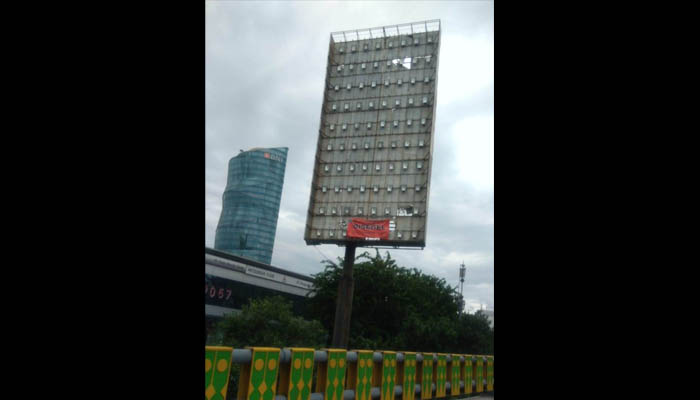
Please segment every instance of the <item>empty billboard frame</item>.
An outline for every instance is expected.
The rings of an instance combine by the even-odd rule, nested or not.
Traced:
[[[324,96],[304,239],[308,245],[323,244],[406,247],[425,247],[437,93],[437,81],[441,28],[439,19],[423,22],[333,33],[330,38]]]

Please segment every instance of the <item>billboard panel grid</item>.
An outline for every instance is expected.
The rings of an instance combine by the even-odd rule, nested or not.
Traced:
[[[438,20],[391,26],[333,33],[330,38],[324,98],[322,107],[311,191],[304,238],[308,245],[330,243],[341,245],[353,242],[365,246],[424,247],[425,243],[435,120],[437,77],[441,28]],[[381,234],[367,233],[365,239],[357,232],[371,232],[372,229],[382,229]]]

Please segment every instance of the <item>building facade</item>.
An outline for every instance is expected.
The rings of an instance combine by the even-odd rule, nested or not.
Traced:
[[[359,237],[350,228],[359,218],[372,224],[381,222],[382,235],[373,245],[425,247],[427,216],[435,120],[436,94],[441,30],[439,20],[416,23],[332,33],[329,45],[324,96],[305,234],[306,244],[334,243],[342,245]],[[378,239],[365,236],[364,240]]]
[[[210,335],[217,321],[227,314],[237,312],[252,299],[257,299],[272,296],[281,296],[292,303],[293,311],[298,315],[302,315],[304,298],[308,295],[314,285],[311,277],[233,255],[213,249],[205,247],[205,308],[206,334]]]
[[[256,148],[240,153],[229,161],[227,184],[223,196],[222,211],[216,231],[215,240],[215,249],[251,259],[269,265],[271,261],[283,185],[288,148]]]

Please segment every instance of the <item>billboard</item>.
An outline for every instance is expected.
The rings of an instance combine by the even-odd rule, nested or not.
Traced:
[[[333,33],[330,38],[324,93],[310,198],[304,237],[307,244],[362,242],[357,245],[408,247],[425,247],[435,116],[437,77],[441,31],[439,20]]]

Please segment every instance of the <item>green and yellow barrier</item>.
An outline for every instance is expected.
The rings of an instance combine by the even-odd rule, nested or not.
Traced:
[[[401,400],[415,400],[415,393],[416,373],[417,369],[416,362],[416,352],[404,352],[404,361],[398,367],[397,382],[400,382],[403,388]]]
[[[357,355],[357,361],[353,362],[348,362],[347,381],[347,389],[354,390],[355,392],[355,400],[371,400],[372,375],[373,371],[373,351],[367,350],[353,350]]]
[[[488,356],[490,357],[487,357],[487,391],[493,391],[493,360],[494,360],[493,356]]]
[[[206,400],[226,400],[232,357],[233,348],[220,346],[205,346],[205,396]]]
[[[255,400],[274,400],[276,389],[278,375],[280,348],[257,347],[247,348],[252,351],[252,355],[251,362],[243,366],[240,377],[238,393],[238,399]]]
[[[434,373],[434,380],[436,383],[436,398],[444,398],[446,395],[446,383],[447,375],[446,354],[442,353],[438,353],[438,358],[436,367]]]
[[[472,382],[475,378],[474,360],[472,355],[464,355],[465,360],[465,364],[464,368],[465,372],[465,377],[464,381],[465,383],[465,394],[469,394],[473,393],[473,387]]]
[[[314,361],[314,349],[308,348],[290,348],[291,356],[290,363],[281,367],[279,378],[279,393],[284,394],[288,400],[309,400],[311,395]]]
[[[422,353],[422,362],[418,362],[418,352],[403,352],[403,361],[399,363],[396,351],[381,351],[382,359],[378,362],[374,361],[374,350],[354,350],[353,362],[348,362],[346,349],[324,349],[325,355],[316,354],[315,350],[310,348],[290,348],[284,351],[282,361],[280,348],[264,347],[248,347],[244,350],[223,346],[205,346],[205,400],[226,400],[232,362],[242,363],[237,395],[238,400],[274,400],[278,392],[288,400],[311,400],[312,384],[316,368],[316,386],[314,392],[323,394],[324,400],[342,400],[346,388],[354,391],[356,400],[372,400],[372,389],[379,390],[381,400],[415,400],[415,388],[417,383],[420,388],[420,400],[447,398],[447,381],[451,387],[449,397],[494,391],[494,357],[490,355],[463,355],[464,363],[460,359],[460,354],[451,354],[449,363],[446,354]],[[397,384],[403,388],[401,396],[395,397],[395,389]],[[460,386],[460,381],[464,381],[464,390]]]
[[[450,395],[453,396],[457,395],[461,393],[460,386],[461,369],[460,366],[460,355],[456,354],[451,354],[451,361],[448,365],[448,375],[450,378],[450,386],[451,390]]]
[[[343,349],[322,349],[328,353],[327,361],[319,363],[317,379],[316,392],[320,392],[325,393],[324,400],[343,400],[343,393],[345,384],[346,360],[347,351]]]
[[[392,351],[382,351],[382,361],[374,364],[373,383],[374,386],[379,386],[380,390],[380,400],[394,400],[394,387],[396,383],[396,366],[397,362],[396,357],[396,352]]]
[[[421,385],[421,400],[428,399],[432,399],[433,365],[433,353],[423,353],[423,360],[420,366],[420,380],[419,384]]]
[[[476,356],[476,372],[475,376],[476,386],[476,393],[480,393],[483,392],[483,360],[482,356]]]

